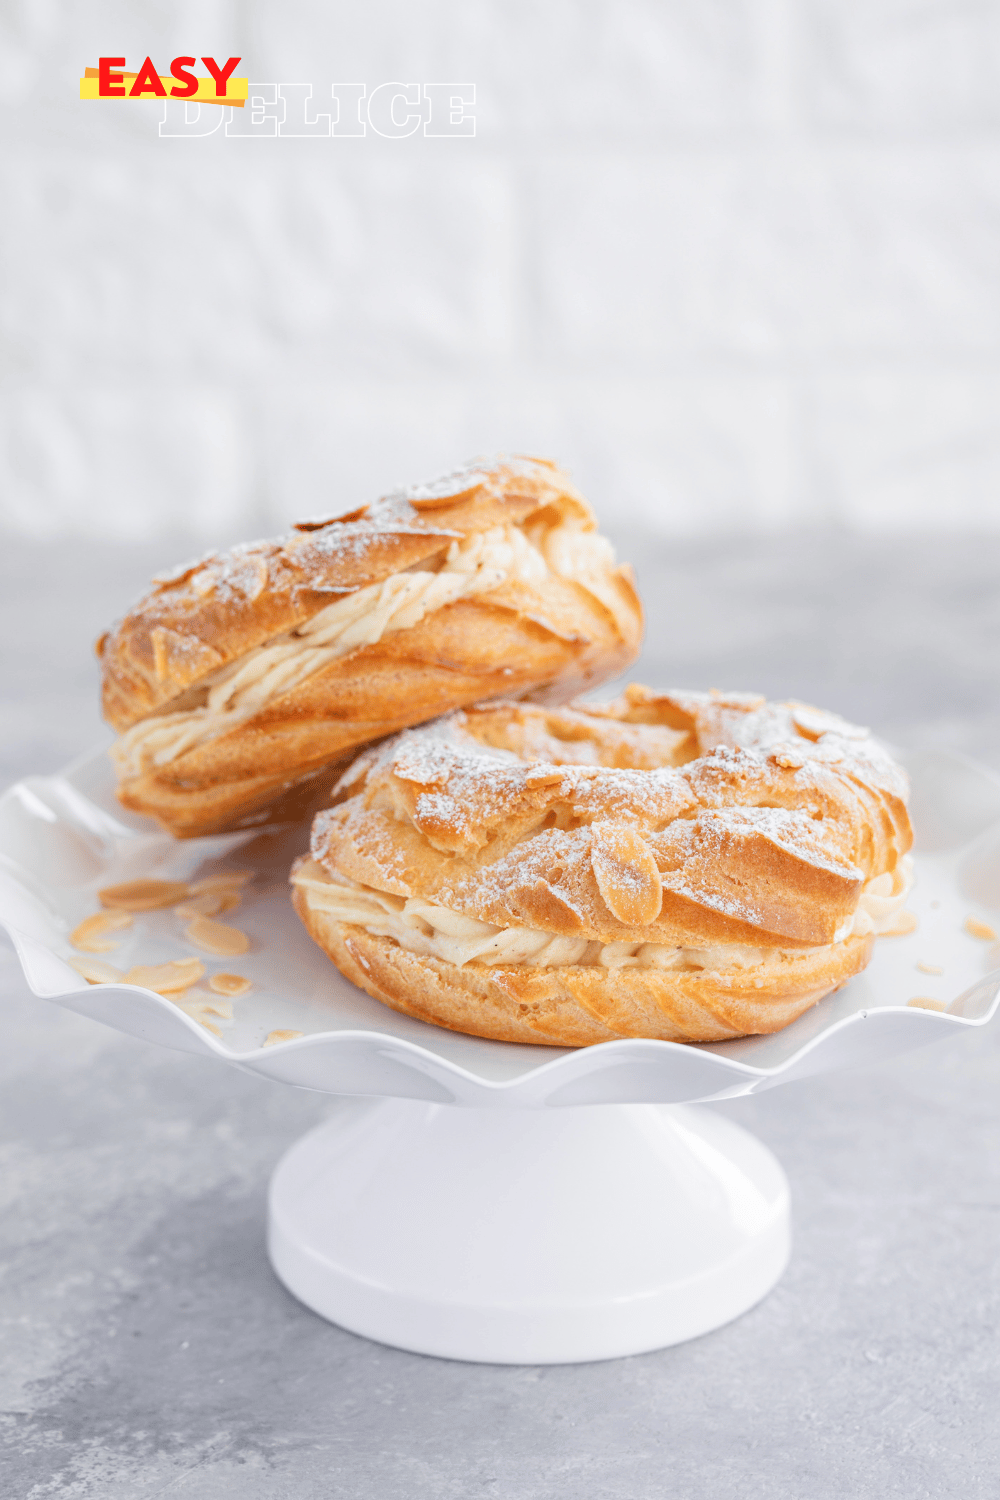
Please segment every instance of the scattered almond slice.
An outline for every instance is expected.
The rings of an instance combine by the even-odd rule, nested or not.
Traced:
[[[102,906],[132,912],[147,911],[171,906],[185,897],[189,891],[186,883],[172,881],[145,879],[138,879],[105,888],[97,893]]]
[[[223,910],[224,900],[222,893],[208,891],[186,899],[174,908],[175,915],[184,919],[189,920],[199,916],[213,916]]]
[[[104,984],[124,982],[125,976],[123,972],[98,959],[78,957],[73,956],[67,960],[70,966],[91,984]]]
[[[930,997],[918,996],[910,999],[907,1003],[908,1007],[925,1009],[929,1011],[944,1012],[947,1010],[947,1006],[944,1002]]]
[[[252,982],[243,976],[223,972],[212,975],[209,980],[210,989],[221,995],[230,996],[237,996],[245,993],[252,988]]]
[[[219,1028],[212,1023],[203,1019],[199,1019],[198,1023],[207,1030],[214,1034],[217,1038],[222,1039],[222,1034]]]
[[[997,934],[991,926],[971,916],[966,919],[964,926],[964,930],[973,937],[984,941],[993,942],[997,941]]]
[[[301,1038],[304,1033],[294,1030],[289,1030],[280,1029],[271,1031],[265,1039],[262,1045],[266,1047]]]
[[[916,967],[918,970],[926,974],[938,976],[943,975],[944,971],[942,967],[922,960],[917,962]]]
[[[200,915],[213,916],[236,909],[241,904],[242,892],[235,888],[221,888],[217,890],[203,892],[187,899],[174,908],[176,914],[183,918],[193,918]]]
[[[233,1020],[232,1001],[197,988],[193,988],[178,995],[169,996],[177,1006],[196,1019],[201,1019],[204,1013],[212,1014],[224,1020]]]
[[[249,947],[249,938],[242,930],[222,924],[204,916],[198,916],[185,928],[185,935],[192,944],[215,956],[233,956],[247,951]]]
[[[98,953],[112,951],[118,947],[118,943],[103,941],[103,935],[110,931],[123,929],[132,925],[132,917],[127,911],[103,911],[91,915],[78,924],[70,935],[69,942],[76,948],[85,952]]]
[[[124,977],[126,983],[139,985],[169,997],[180,991],[188,989],[204,975],[206,966],[198,959],[193,957],[178,961],[172,961],[157,965],[135,966],[128,971]]]
[[[918,918],[911,912],[901,909],[895,916],[892,925],[880,931],[879,936],[887,936],[906,935],[916,930],[919,925]]]
[[[219,890],[224,891],[234,888],[240,889],[253,879],[255,871],[235,871],[217,873],[190,883],[188,890],[195,895],[205,892],[215,891]]]

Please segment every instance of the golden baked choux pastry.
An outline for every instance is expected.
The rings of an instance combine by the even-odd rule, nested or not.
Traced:
[[[338,804],[315,817],[310,854],[293,867],[294,905],[311,935],[349,979],[386,1004],[428,1022],[489,1038],[554,1045],[584,1045],[625,1037],[711,1042],[779,1030],[866,966],[877,933],[906,930],[911,838],[905,774],[864,730],[804,703],[770,703],[755,694],[656,693],[635,684],[617,702],[550,709],[515,703],[476,707],[404,733],[360,755],[340,783]]]
[[[112,749],[123,806],[153,817],[180,838],[273,820],[290,795],[325,773],[361,745],[481,698],[527,694],[556,703],[621,671],[636,656],[643,617],[629,567],[619,567],[587,504],[553,463],[529,458],[500,458],[392,494],[339,518],[302,521],[288,535],[211,555],[155,579],[153,588],[99,643],[105,716],[120,735]]]

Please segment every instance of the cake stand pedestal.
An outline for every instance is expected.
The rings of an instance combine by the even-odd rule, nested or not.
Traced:
[[[294,1144],[271,1178],[268,1245],[274,1270],[293,1294],[325,1318],[378,1341],[418,1352],[470,1361],[537,1364],[599,1360],[671,1345],[707,1332],[735,1318],[761,1299],[781,1276],[789,1256],[789,1197],[786,1177],[773,1155],[749,1133],[712,1111],[669,1105],[614,1105],[545,1110],[470,1109],[397,1099],[340,1102],[329,1120]]]

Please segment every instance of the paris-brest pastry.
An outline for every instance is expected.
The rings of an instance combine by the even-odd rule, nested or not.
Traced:
[[[868,964],[877,934],[907,930],[911,840],[905,774],[865,731],[815,707],[743,694],[653,692],[636,684],[615,702],[549,709],[517,703],[476,707],[407,732],[360,755],[340,783],[337,803],[314,819],[311,853],[293,868],[294,904],[310,934],[349,979],[391,1007],[443,1027],[509,1041],[579,1046],[628,1036],[710,1042],[780,1029]]]
[[[300,522],[287,536],[214,553],[154,580],[153,589],[99,642],[104,714],[119,736],[112,749],[123,806],[152,816],[177,837],[195,836],[263,821],[304,786],[368,742],[475,701],[531,693],[543,702],[559,702],[618,673],[637,655],[643,619],[629,568],[619,567],[588,506],[554,464],[516,457],[482,462],[428,484],[401,490],[343,516]]]

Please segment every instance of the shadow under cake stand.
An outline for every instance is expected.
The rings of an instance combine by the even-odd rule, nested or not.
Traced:
[[[436,1356],[500,1363],[559,1363],[611,1358],[676,1344],[721,1326],[759,1301],[781,1276],[789,1256],[789,1192],[784,1172],[770,1151],[745,1130],[699,1104],[743,1096],[848,1066],[871,1062],[987,1024],[999,1006],[1000,972],[988,973],[987,949],[964,929],[967,916],[994,923],[1000,906],[1000,780],[962,757],[933,753],[911,759],[917,882],[909,904],[920,920],[915,934],[879,941],[869,970],[777,1035],[701,1046],[628,1039],[575,1050],[486,1042],[399,1016],[348,984],[307,937],[287,902],[286,869],[307,836],[302,828],[177,842],[117,806],[107,756],[100,750],[55,776],[27,778],[0,798],[0,912],[33,993],[149,1042],[217,1059],[263,1078],[339,1096],[328,1119],[291,1147],[273,1172],[267,1240],[274,1270],[292,1293],[322,1316],[380,1342]],[[251,935],[251,952],[215,967],[240,969],[255,985],[217,1039],[170,1001],[134,984],[87,986],[69,965],[71,928],[96,908],[99,887],[140,876],[180,880],[248,864],[263,874],[236,920]],[[120,967],[189,956],[181,922],[169,911],[139,918],[112,960]],[[264,1037],[278,1028],[304,1033],[299,1039],[263,1048]],[[918,994],[946,1009],[913,1008],[907,1002]],[[943,973],[929,977],[916,964],[929,961]]]

